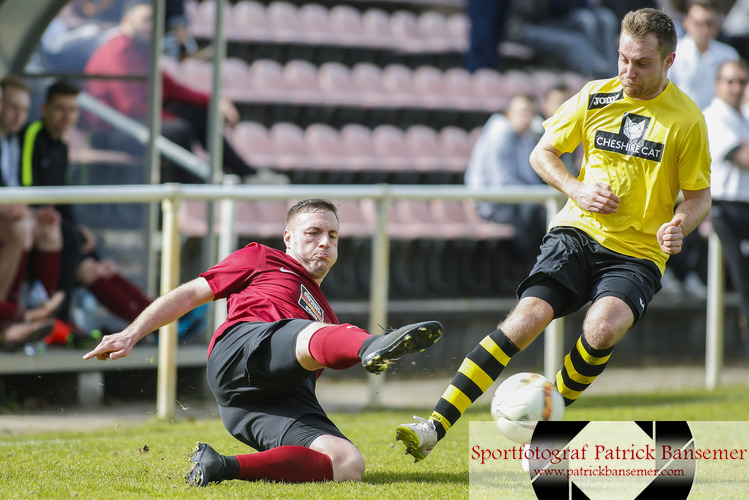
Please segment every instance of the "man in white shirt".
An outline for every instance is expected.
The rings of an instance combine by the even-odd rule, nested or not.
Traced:
[[[714,86],[718,68],[723,62],[738,59],[738,53],[734,48],[715,39],[719,33],[721,28],[719,15],[714,6],[708,2],[695,2],[691,3],[683,20],[683,26],[686,33],[678,42],[675,60],[673,65],[669,71],[669,79],[678,86],[702,109],[709,105],[715,93]]]
[[[726,262],[733,285],[740,295],[739,324],[745,353],[749,355],[749,328],[746,323],[749,316],[749,226],[746,222],[749,218],[749,121],[741,114],[741,105],[749,78],[749,69],[743,60],[723,63],[720,67],[715,87],[716,97],[704,111],[712,159],[711,188],[713,198],[712,215],[713,226],[722,243]]]

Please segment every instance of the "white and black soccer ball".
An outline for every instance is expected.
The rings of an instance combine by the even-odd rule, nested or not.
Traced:
[[[565,405],[563,398],[549,379],[537,373],[523,372],[514,375],[508,378],[497,387],[491,405],[491,414],[500,432],[509,439],[520,444],[529,443],[538,421],[554,421],[563,419]]]

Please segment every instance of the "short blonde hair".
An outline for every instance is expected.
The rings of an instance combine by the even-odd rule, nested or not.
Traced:
[[[650,8],[645,8],[627,13],[623,19],[621,25],[621,33],[627,32],[634,39],[641,40],[651,33],[655,34],[658,40],[659,46],[659,50],[663,59],[676,50],[677,38],[676,30],[672,19],[662,11]]]

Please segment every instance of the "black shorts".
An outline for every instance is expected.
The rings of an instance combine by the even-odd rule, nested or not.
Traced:
[[[257,322],[238,323],[229,328],[217,341],[209,357],[206,370],[209,385],[217,401],[222,420],[227,430],[236,438],[257,450],[262,451],[284,445],[308,446],[320,435],[332,435],[346,439],[327,416],[316,398],[315,386],[318,373],[303,369],[296,359],[295,350],[296,339],[300,331],[312,322],[307,320],[288,319],[271,323]]]
[[[641,319],[654,295],[661,287],[661,273],[656,264],[651,261],[628,256],[606,249],[584,232],[570,227],[557,227],[550,230],[544,238],[540,250],[540,254],[528,277],[517,288],[518,298],[530,296],[543,299],[552,306],[555,318],[572,313],[590,302],[606,296],[614,296],[626,302],[634,314],[634,324]]]

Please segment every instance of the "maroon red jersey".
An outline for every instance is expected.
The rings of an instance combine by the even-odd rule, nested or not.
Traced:
[[[210,269],[200,275],[207,280],[216,298],[227,298],[228,315],[226,320],[215,332],[208,348],[209,355],[214,344],[227,328],[238,322],[272,322],[284,319],[298,318],[334,324],[338,324],[337,318],[318,285],[299,262],[281,251],[256,243],[252,243],[244,248],[234,252]]]

